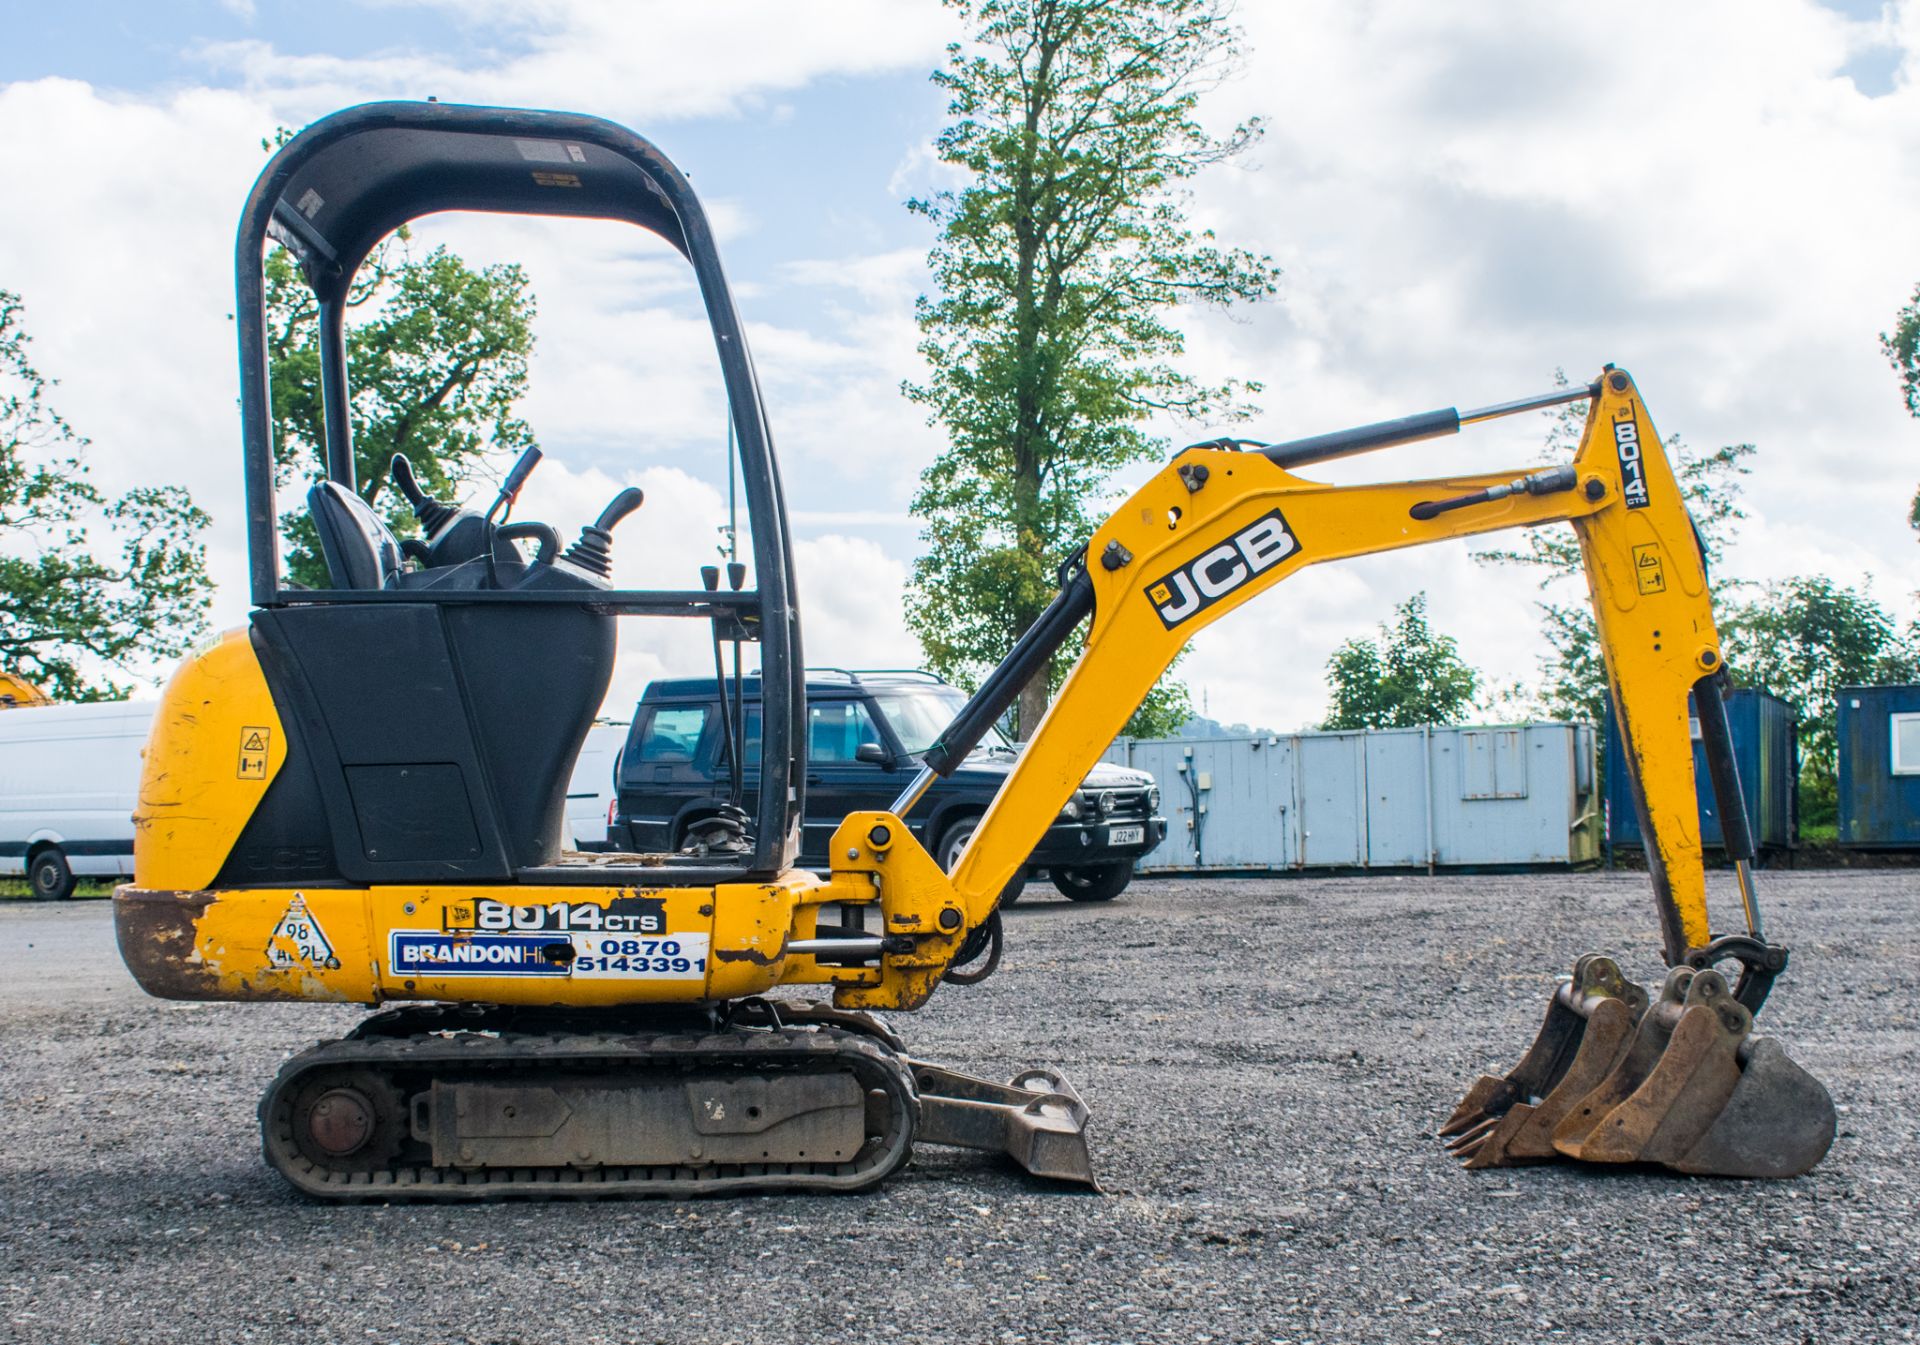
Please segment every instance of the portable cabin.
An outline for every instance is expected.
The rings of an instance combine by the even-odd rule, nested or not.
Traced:
[[[1888,848],[1920,847],[1920,684],[1843,688],[1838,694],[1838,840],[1845,846]]]
[[[1161,792],[1169,830],[1164,840],[1138,862],[1140,872],[1478,868],[1491,869],[1574,864],[1598,860],[1600,839],[1594,728],[1586,724],[1534,723],[1508,726],[1415,728],[1166,739],[1121,739],[1108,751],[1106,759],[1151,773]]]
[[[1795,800],[1798,774],[1797,713],[1791,702],[1752,688],[1739,688],[1727,693],[1726,705],[1737,770],[1756,845],[1763,851],[1783,852],[1798,844],[1798,820]],[[1610,701],[1604,731],[1605,783],[1608,845],[1615,847],[1643,848],[1644,843]],[[1700,810],[1701,842],[1709,849],[1723,844],[1718,804],[1714,798],[1696,715],[1692,720],[1695,776]]]

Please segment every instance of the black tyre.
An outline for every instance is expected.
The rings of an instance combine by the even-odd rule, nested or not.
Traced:
[[[1078,902],[1103,902],[1112,900],[1126,889],[1133,875],[1133,862],[1123,860],[1104,864],[1057,868],[1050,870],[1051,880],[1057,889],[1070,900]]]
[[[28,882],[32,897],[41,900],[64,900],[71,897],[76,887],[76,880],[64,855],[58,848],[49,847],[35,853],[28,864]]]
[[[952,824],[942,835],[933,855],[946,873],[952,873],[960,855],[978,827],[978,816],[963,819]],[[1002,890],[999,900],[1000,906],[1011,906],[1019,900],[1027,881],[1027,869],[1023,866]]]

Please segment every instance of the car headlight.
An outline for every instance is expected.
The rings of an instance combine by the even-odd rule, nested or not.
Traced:
[[[1157,812],[1159,808],[1161,799],[1159,787],[1150,785],[1146,791],[1147,806],[1149,813]]]
[[[1077,821],[1082,816],[1082,803],[1081,796],[1077,793],[1066,802],[1059,815],[1062,820]]]
[[[1108,790],[1096,795],[1099,812],[1102,817],[1106,817],[1114,811],[1116,803],[1116,796],[1114,791]]]

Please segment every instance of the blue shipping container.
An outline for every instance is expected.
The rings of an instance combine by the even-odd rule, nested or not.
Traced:
[[[1842,844],[1865,847],[1920,847],[1920,685],[1842,688],[1838,697],[1838,757],[1839,839]]]
[[[1741,687],[1727,695],[1727,709],[1736,765],[1756,845],[1764,849],[1787,849],[1797,842],[1796,786],[1798,770],[1796,713],[1790,702],[1763,692]],[[1611,845],[1638,847],[1645,845],[1627,774],[1610,698],[1605,723],[1605,762],[1608,838]],[[1720,820],[1695,719],[1694,724],[1694,768],[1699,801],[1702,845],[1716,847],[1723,843]]]

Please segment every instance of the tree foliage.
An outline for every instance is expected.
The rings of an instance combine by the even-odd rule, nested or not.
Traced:
[[[1331,713],[1321,726],[1329,730],[1402,727],[1458,723],[1474,702],[1482,679],[1460,656],[1455,639],[1434,632],[1427,621],[1425,593],[1420,591],[1396,607],[1393,620],[1380,626],[1378,639],[1350,639],[1337,648],[1327,664],[1327,679],[1331,697]]]
[[[975,28],[972,42],[953,45],[934,82],[949,95],[949,121],[936,142],[937,155],[966,185],[909,203],[940,230],[929,263],[938,293],[916,303],[928,378],[903,389],[947,435],[948,447],[924,474],[912,506],[928,547],[914,567],[908,620],[933,668],[966,683],[1000,660],[1057,591],[1056,565],[1094,529],[1094,508],[1114,470],[1165,451],[1144,427],[1152,417],[1232,419],[1246,412],[1240,398],[1258,385],[1198,382],[1175,367],[1185,342],[1170,318],[1183,305],[1229,306],[1273,294],[1278,273],[1270,258],[1227,246],[1186,222],[1187,181],[1240,152],[1260,133],[1257,120],[1213,137],[1195,117],[1199,99],[1235,64],[1238,36],[1219,0],[947,0]],[[1185,693],[1164,683],[1132,730],[1163,731],[1185,714]],[[1020,697],[1018,731],[1029,735],[1062,673],[1058,666]]]
[[[211,590],[202,535],[210,520],[178,486],[141,486],[111,499],[91,481],[84,454],[88,444],[50,404],[53,383],[31,364],[21,296],[0,289],[0,663],[40,686],[58,701],[124,697],[130,688],[111,680],[114,671],[138,677],[152,661],[179,656],[206,631],[205,611]]]
[[[518,454],[536,441],[515,407],[527,388],[535,305],[523,268],[508,263],[473,269],[443,246],[414,258],[404,229],[367,258],[349,296],[347,357],[357,490],[370,505],[381,500],[396,453],[407,455],[424,489],[443,498],[457,493],[463,481],[498,455]],[[290,253],[275,248],[266,261],[266,304],[277,474],[283,486],[326,474],[318,305]],[[287,575],[296,583],[323,588],[328,580],[308,515],[291,509],[284,518]],[[397,497],[389,497],[382,510],[403,536],[415,530],[411,514]]]
[[[1760,597],[1732,607],[1723,622],[1729,670],[1739,684],[1760,688],[1794,703],[1799,715],[1801,821],[1814,825],[1831,824],[1837,813],[1837,719],[1840,687],[1911,681],[1920,676],[1920,630],[1900,631],[1889,613],[1866,592],[1842,586],[1823,576],[1796,578],[1768,585]]]
[[[1898,314],[1894,331],[1880,335],[1883,350],[1899,376],[1904,400],[1910,414],[1920,418],[1920,287],[1916,287],[1914,294]],[[1911,526],[1920,529],[1920,490],[1910,502],[1908,519]]]
[[[1545,650],[1539,662],[1541,678],[1529,698],[1534,708],[1551,718],[1603,723],[1607,694],[1606,672],[1591,606],[1584,592],[1579,546],[1572,529],[1563,525],[1528,529],[1513,546],[1477,550],[1474,557],[1482,563],[1523,566],[1534,572],[1545,595],[1540,602]],[[1705,454],[1695,454],[1674,434],[1663,445],[1707,554],[1710,587],[1717,606],[1724,603],[1733,585],[1716,563],[1745,513],[1740,503],[1741,479],[1751,472],[1750,460],[1757,450],[1752,443],[1727,445]],[[1540,460],[1558,464],[1573,460],[1586,420],[1586,405],[1577,402],[1550,413],[1550,425]],[[1579,585],[1580,597],[1563,596]],[[1562,371],[1557,378],[1563,387],[1568,383]]]

